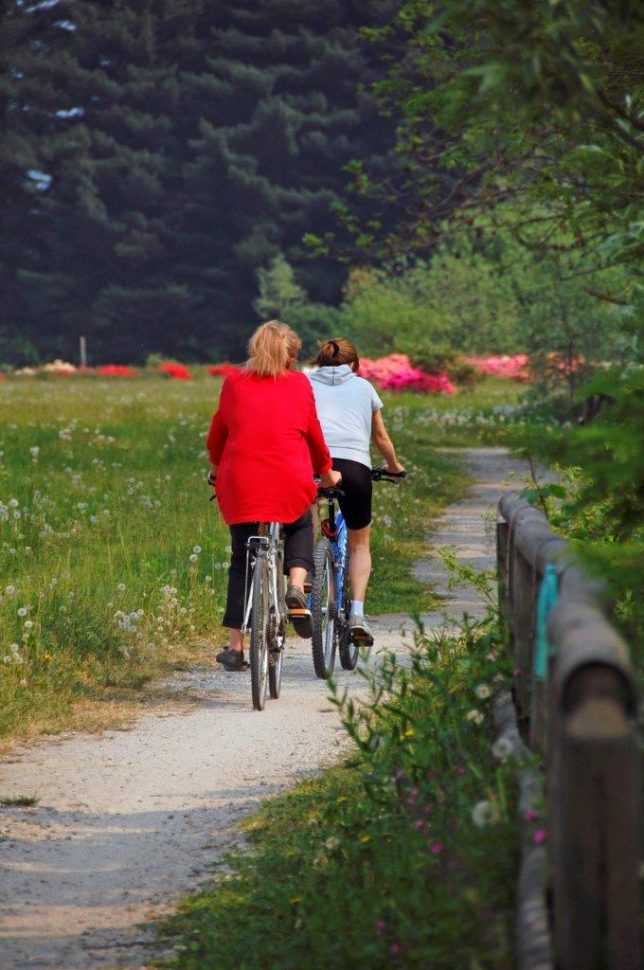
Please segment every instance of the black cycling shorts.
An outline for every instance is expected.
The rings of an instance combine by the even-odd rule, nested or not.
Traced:
[[[353,529],[360,529],[370,525],[372,516],[372,488],[371,469],[362,463],[347,459],[333,458],[333,468],[339,471],[342,476],[341,488],[345,494],[338,497],[339,505],[348,528]]]

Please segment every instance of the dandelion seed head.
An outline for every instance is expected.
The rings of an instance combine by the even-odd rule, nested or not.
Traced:
[[[480,800],[474,807],[471,814],[472,820],[475,826],[479,828],[482,828],[496,819],[496,812],[494,807],[490,801],[486,800]]]
[[[513,745],[509,738],[505,737],[499,737],[494,743],[492,747],[492,753],[495,758],[502,761],[511,755],[513,750]]]
[[[480,725],[484,719],[482,712],[475,709],[471,709],[465,716],[466,721],[470,722],[476,725]]]

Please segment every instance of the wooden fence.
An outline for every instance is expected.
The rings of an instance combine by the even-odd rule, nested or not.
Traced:
[[[602,614],[598,587],[576,566],[564,541],[553,534],[544,515],[512,491],[501,498],[497,528],[499,599],[515,655],[515,703],[520,730],[529,747],[541,751],[545,768],[547,863],[544,891],[548,907],[553,965],[559,970],[641,970],[639,873],[640,865],[640,785],[641,751],[637,725],[638,703],[637,688],[624,642]]]

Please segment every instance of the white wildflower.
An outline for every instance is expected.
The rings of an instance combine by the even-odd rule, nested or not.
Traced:
[[[483,713],[475,709],[471,709],[465,716],[466,721],[470,722],[476,725],[480,725],[484,719]]]
[[[477,697],[482,700],[487,699],[491,696],[491,689],[488,684],[482,683],[476,687],[475,692]]]
[[[497,814],[495,807],[489,800],[483,800],[476,803],[471,813],[472,821],[477,828],[482,828],[496,820]]]
[[[497,759],[503,761],[513,753],[513,745],[509,738],[505,737],[499,737],[494,743],[492,747],[492,754]]]

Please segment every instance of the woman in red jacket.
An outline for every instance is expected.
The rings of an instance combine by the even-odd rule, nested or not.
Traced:
[[[310,508],[318,491],[313,479],[316,473],[325,487],[336,484],[342,476],[332,469],[332,461],[319,424],[311,385],[305,375],[290,369],[302,343],[290,327],[274,320],[260,325],[248,343],[249,358],[244,367],[226,377],[222,389],[218,409],[212,420],[207,439],[207,447],[217,486],[217,497],[222,515],[230,529],[232,552],[223,625],[230,630],[229,646],[216,657],[230,671],[244,668],[242,624],[243,619],[247,537],[255,533],[259,521],[278,521],[285,524],[285,569],[290,577],[285,601],[290,609],[307,609],[303,588],[306,575],[313,567],[313,528]],[[311,637],[310,615],[303,614],[294,625],[300,636]]]

